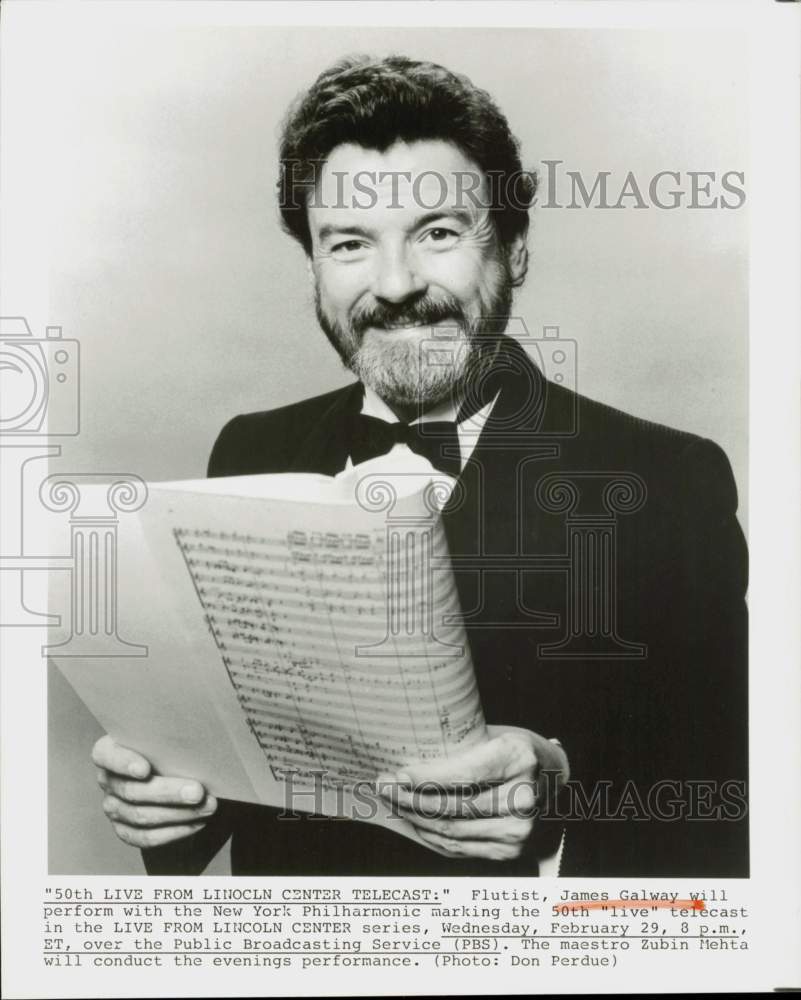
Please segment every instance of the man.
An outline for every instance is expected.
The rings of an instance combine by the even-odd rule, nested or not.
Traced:
[[[122,840],[144,849],[146,867],[153,873],[197,873],[230,835],[234,874],[534,875],[554,871],[554,858],[565,875],[747,875],[745,547],[735,516],[736,494],[728,462],[714,443],[609,409],[545,380],[516,341],[502,334],[527,268],[528,211],[535,191],[504,117],[486,93],[440,66],[397,58],[345,60],[322,75],[285,120],[279,188],[283,223],[305,249],[321,328],[358,382],[342,390],[269,412],[238,416],[223,429],[210,456],[210,476],[296,471],[335,474],[376,454],[423,453],[459,477],[459,497],[443,514],[490,740],[445,760],[411,765],[393,778],[399,813],[414,824],[425,846],[371,825],[340,819],[277,816],[276,810],[213,799],[199,783],[153,774],[146,759],[104,737],[94,749],[106,810]]]

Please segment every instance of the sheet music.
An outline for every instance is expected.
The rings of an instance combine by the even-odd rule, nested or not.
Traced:
[[[174,760],[218,795],[284,806],[287,773],[294,786],[322,785],[322,803],[300,802],[298,806],[327,812],[341,807],[343,792],[414,760],[446,756],[487,737],[467,639],[458,619],[459,604],[440,516],[432,501],[432,471],[415,460],[404,473],[387,475],[377,463],[364,463],[345,477],[265,476],[151,485],[148,502],[138,515],[140,535],[121,546],[121,572],[127,553],[140,574],[153,577],[137,591],[154,595],[150,609],[140,604],[127,628],[138,641],[151,642],[146,673],[121,707],[119,683],[126,673],[115,666],[115,705],[113,710],[84,665],[67,664],[66,675],[105,725],[104,714],[112,720],[111,732],[156,761],[162,773],[174,773]],[[142,724],[145,675],[149,698],[158,698],[162,680],[177,723],[171,731],[154,734],[152,724]],[[226,741],[236,749],[240,766],[237,776],[209,761],[210,711]],[[200,733],[189,719],[202,708],[206,722]],[[205,773],[188,771],[197,759]],[[390,509],[384,503],[389,490],[394,498]],[[128,675],[142,668],[131,660]],[[133,718],[124,717],[129,702]]]
[[[467,654],[455,655],[460,647],[421,645],[414,632],[388,636],[389,615],[421,621],[427,616],[422,551],[432,530],[430,526],[405,534],[411,557],[402,567],[408,578],[402,607],[388,608],[386,534],[380,526],[370,533],[285,531],[277,526],[274,535],[256,536],[177,527],[174,532],[225,665],[249,723],[272,766],[324,770],[336,780],[367,780],[411,760],[442,755],[480,729],[481,719],[473,673],[464,669]],[[440,619],[455,598],[452,577],[433,608]]]

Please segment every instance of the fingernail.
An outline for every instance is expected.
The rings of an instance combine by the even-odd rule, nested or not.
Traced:
[[[197,803],[203,796],[203,791],[202,787],[195,783],[191,783],[183,786],[180,793],[182,800],[187,803]]]
[[[147,767],[142,761],[132,761],[128,766],[128,773],[135,778],[143,778],[147,777],[148,771]]]

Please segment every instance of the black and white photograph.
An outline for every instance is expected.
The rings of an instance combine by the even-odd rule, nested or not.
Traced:
[[[233,874],[532,875],[556,851],[563,875],[747,875],[747,549],[730,456],[747,472],[747,221],[739,39],[718,40],[712,51],[680,32],[632,37],[498,31],[491,48],[513,56],[487,64],[485,33],[427,39],[419,33],[317,33],[312,29],[166,39],[127,45],[112,80],[134,90],[123,150],[107,113],[111,97],[90,91],[88,139],[104,143],[99,164],[83,149],[79,163],[105,185],[122,169],[140,202],[114,196],[115,221],[101,219],[92,240],[76,217],[66,219],[91,276],[76,303],[78,260],[65,251],[58,289],[81,316],[84,388],[97,370],[105,431],[92,450],[98,469],[121,467],[148,480],[314,473],[331,477],[385,454],[377,476],[415,453],[460,486],[442,517],[478,704],[464,702],[466,679],[447,671],[442,690],[427,675],[456,664],[438,656],[442,577],[417,559],[390,567],[382,516],[375,564],[351,560],[334,506],[310,564],[297,547],[275,555],[275,578],[247,600],[248,557],[248,543],[224,546],[218,533],[237,533],[236,513],[220,521],[212,547],[190,551],[225,567],[200,572],[222,659],[268,768],[297,768],[284,809],[231,800],[186,766],[175,775],[149,760],[147,742],[129,748],[105,734],[92,751],[102,791],[83,851],[110,829],[158,874],[199,874],[229,837]],[[306,785],[379,778],[416,839],[376,826],[294,811],[315,802]],[[431,644],[410,618],[394,640],[398,659],[338,658],[386,632],[389,615],[412,615],[382,582],[385,571],[433,602]],[[91,762],[65,758],[61,742],[84,713],[54,674],[52,753],[91,780]],[[54,789],[51,863],[68,866],[76,845],[62,842],[61,825],[75,805]],[[164,742],[206,738],[176,703]],[[405,728],[429,713],[416,772]],[[190,654],[170,666],[188,687],[197,668]],[[157,577],[129,600],[164,603]],[[343,559],[316,581],[303,572],[338,552]],[[436,716],[443,711],[466,733],[464,750]],[[104,363],[91,359],[94,322],[102,324]],[[390,696],[402,665],[403,719]],[[689,44],[697,46],[696,73],[682,79]],[[150,47],[148,89],[136,69]],[[171,57],[178,51],[186,67],[183,88]],[[219,62],[239,78],[220,87]],[[114,332],[101,305],[118,304]],[[141,674],[142,666],[123,652],[123,669]],[[84,218],[85,199],[64,209]],[[581,119],[606,121],[589,135]],[[410,765],[409,784],[390,779]]]
[[[728,21],[719,5],[672,4],[652,22],[629,4],[522,4],[491,22],[484,4],[294,4],[119,4],[39,4],[27,25],[17,2],[5,24],[8,80],[35,80],[21,56],[41,37],[43,70],[27,99],[47,115],[36,155],[4,168],[12,224],[24,221],[8,192],[41,184],[40,214],[6,260],[2,310],[3,634],[32,649],[42,717],[27,731],[41,758],[41,880],[52,965],[141,966],[142,995],[157,995],[144,967],[172,962],[179,995],[224,995],[175,972],[185,964],[284,965],[288,977],[339,967],[336,991],[374,991],[353,966],[410,964],[456,970],[510,966],[502,992],[538,992],[516,967],[626,967],[622,949],[662,950],[635,970],[659,978],[676,950],[673,989],[711,960],[749,965],[751,895],[798,826],[798,795],[783,805],[779,775],[797,771],[798,732],[787,728],[799,682],[779,624],[796,620],[798,517],[789,492],[776,487],[772,509],[760,495],[770,468],[792,478],[797,427],[765,450],[761,418],[790,428],[792,411],[771,412],[762,370],[772,364],[777,407],[798,358],[754,323],[773,281],[794,305],[772,311],[778,332],[797,320],[797,221],[783,261],[763,255],[778,185],[794,175],[789,159],[759,167],[759,129],[787,122],[785,105],[761,115],[754,88],[777,19],[798,30],[795,5],[774,3],[762,37],[750,31],[746,4]],[[275,925],[211,926],[223,900],[271,901]],[[89,919],[102,891],[118,943],[64,942]],[[41,300],[22,296],[29,260],[44,258]],[[319,993],[321,980],[296,978],[261,995]],[[762,588],[783,525],[789,566]],[[206,901],[184,926],[161,900]],[[410,899],[425,916],[477,918],[459,925],[406,921]],[[776,49],[775,74],[799,72],[791,42]],[[370,930],[352,917],[386,918],[362,944],[348,935]],[[24,130],[5,99],[8,144]],[[785,816],[779,841],[762,834]],[[98,961],[91,948],[121,951]]]

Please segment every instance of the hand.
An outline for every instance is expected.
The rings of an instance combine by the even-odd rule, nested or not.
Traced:
[[[533,732],[513,727],[488,726],[489,740],[446,758],[411,764],[395,775],[383,774],[377,779],[380,793],[391,801],[395,812],[412,823],[422,840],[433,849],[446,856],[508,860],[518,857],[532,831],[536,808],[547,788],[553,792],[569,778],[569,764],[561,746]]]
[[[198,781],[183,778],[156,776],[149,761],[139,754],[116,743],[107,735],[96,741],[91,758],[98,768],[98,783],[106,793],[103,802],[103,809],[119,838],[126,843],[139,848],[154,847],[187,837],[201,829],[217,809],[217,802]]]

